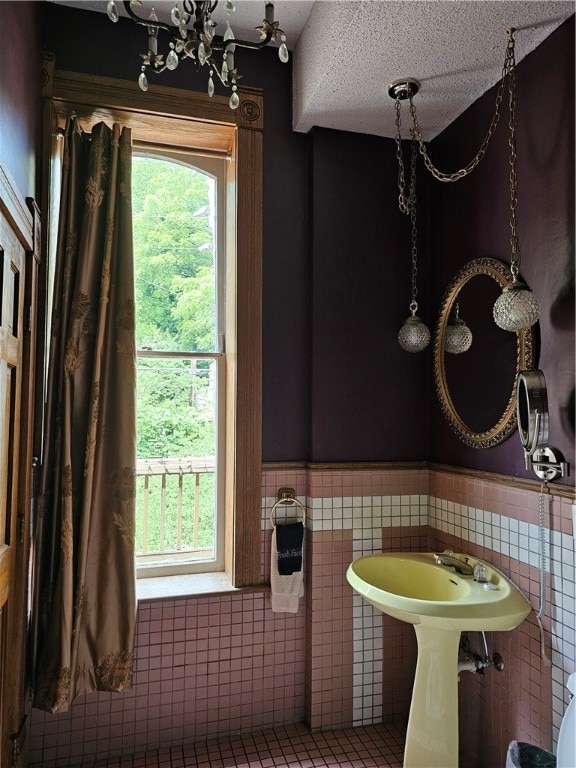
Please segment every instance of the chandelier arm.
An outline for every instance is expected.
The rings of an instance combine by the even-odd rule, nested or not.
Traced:
[[[207,0],[183,0],[183,8],[189,16],[205,13],[212,13],[218,4],[218,0],[216,0],[212,3]]]
[[[417,118],[412,98],[412,92],[408,90],[409,108],[412,119],[414,135],[418,143],[420,153],[423,158],[425,166],[435,179],[442,182],[455,182],[468,175],[475,169],[484,156],[492,136],[498,124],[500,116],[500,109],[503,99],[506,78],[511,76],[514,66],[514,47],[515,43],[513,35],[515,29],[511,28],[508,32],[508,40],[502,72],[500,85],[496,95],[494,112],[490,125],[477,153],[467,165],[452,173],[446,173],[436,168],[428,154]]]
[[[216,51],[221,51],[226,50],[227,47],[231,45],[236,45],[243,48],[258,50],[266,46],[273,39],[273,32],[267,32],[265,38],[256,43],[239,39],[229,39],[221,43],[212,40],[210,44],[211,48]]]
[[[268,45],[275,35],[274,30],[268,30],[265,34],[264,38],[257,42],[248,41],[234,38],[226,40],[221,43],[213,40],[210,43],[210,47],[216,51],[224,51],[229,45],[236,45],[243,48],[255,50],[259,50]],[[123,4],[126,11],[130,18],[138,24],[144,26],[158,30],[162,29],[168,32],[173,40],[180,39],[177,28],[164,22],[147,19],[138,16],[132,9],[130,0],[123,0]],[[218,4],[214,3],[209,12]]]
[[[195,13],[195,4],[193,0],[182,0],[182,7],[184,11],[188,16],[192,17]]]
[[[167,70],[168,69],[166,65],[167,64],[164,64],[160,66],[156,64],[157,65],[151,65],[149,64],[144,66],[148,66],[150,70],[156,74],[160,74]]]

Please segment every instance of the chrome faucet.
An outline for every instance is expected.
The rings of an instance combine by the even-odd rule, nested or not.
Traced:
[[[455,556],[453,552],[449,550],[446,550],[442,553],[434,553],[434,561],[440,565],[454,568],[457,573],[466,576],[472,576],[475,570],[467,563]]]

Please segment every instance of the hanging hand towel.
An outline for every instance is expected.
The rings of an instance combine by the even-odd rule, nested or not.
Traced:
[[[297,613],[299,600],[304,594],[303,574],[304,552],[304,530],[302,522],[288,525],[274,527],[272,531],[271,560],[271,596],[272,610],[276,612],[282,612]],[[278,537],[278,531],[282,529]]]
[[[290,575],[302,569],[302,551],[304,528],[303,523],[299,522],[298,523],[286,524],[275,528],[276,532],[276,541],[278,557],[278,573],[281,575]]]

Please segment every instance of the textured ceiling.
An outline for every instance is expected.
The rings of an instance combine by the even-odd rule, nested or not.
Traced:
[[[394,136],[394,101],[386,94],[389,82],[405,76],[416,78],[422,85],[414,100],[425,140],[432,139],[501,78],[508,27],[516,27],[516,57],[517,63],[538,45],[563,21],[574,13],[574,3],[548,0],[358,0],[275,0],[275,16],[287,34],[289,47],[293,49],[293,128],[304,133],[316,126],[387,136]],[[263,17],[263,3],[255,0],[237,0],[232,24],[235,34],[253,40],[258,39],[254,29]],[[105,11],[106,0],[66,1],[60,4]],[[174,0],[158,0],[152,3],[144,2],[138,12],[144,16],[144,9],[153,5],[161,19],[163,10],[172,6]],[[408,117],[405,111],[403,136],[408,136]],[[215,14],[222,30],[224,23],[218,17],[223,1]]]
[[[543,41],[575,9],[572,2],[529,2],[475,0],[422,2],[414,0],[384,2],[364,0],[357,2],[316,2],[295,50],[294,87],[294,128],[306,132],[314,125],[388,136],[394,136],[394,103],[387,93],[387,83],[405,76],[413,77],[421,83],[420,91],[414,100],[424,137],[429,140],[435,136],[501,78],[508,27],[516,27],[516,56],[517,62]]]

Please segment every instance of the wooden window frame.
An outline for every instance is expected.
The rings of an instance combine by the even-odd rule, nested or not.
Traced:
[[[209,97],[201,93],[157,86],[144,94],[133,82],[55,70],[53,55],[44,59],[44,128],[45,154],[49,151],[52,136],[73,112],[88,131],[97,121],[118,122],[131,128],[134,140],[167,145],[200,151],[222,151],[229,156],[227,184],[228,201],[226,298],[227,306],[226,343],[227,363],[226,444],[226,518],[225,571],[235,588],[261,584],[260,547],[262,396],[262,208],[263,95],[258,89],[239,88],[240,106],[235,110],[229,109],[227,97]]]

